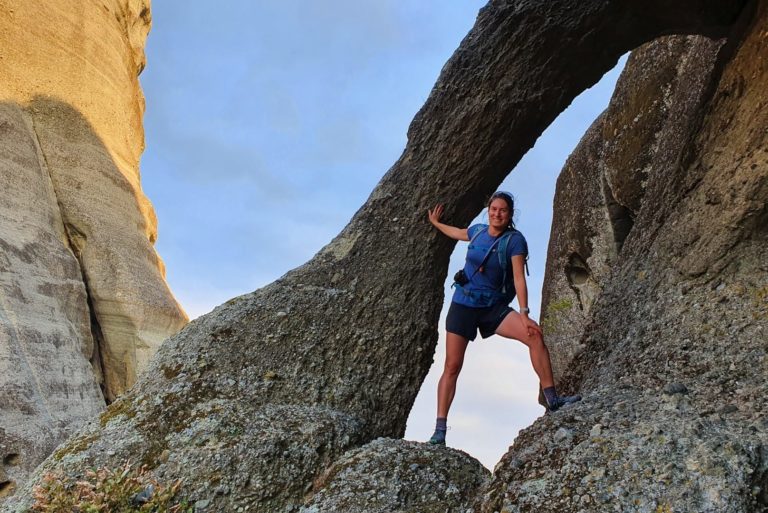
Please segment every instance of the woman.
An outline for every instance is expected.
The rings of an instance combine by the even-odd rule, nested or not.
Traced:
[[[446,357],[444,370],[438,385],[437,418],[435,431],[428,443],[444,445],[447,426],[447,415],[455,393],[457,379],[463,364],[464,356],[468,343],[476,337],[478,327],[484,339],[494,334],[518,340],[528,346],[532,364],[539,378],[549,411],[553,411],[565,404],[581,400],[579,396],[558,396],[555,389],[549,354],[543,340],[542,330],[536,322],[529,318],[528,298],[525,274],[525,263],[527,256],[527,244],[521,233],[515,229],[512,220],[514,201],[509,193],[500,191],[493,194],[488,203],[488,225],[473,225],[465,230],[439,222],[444,208],[441,204],[429,211],[429,221],[441,232],[452,239],[470,242],[464,268],[456,276],[455,290],[446,321]],[[514,290],[507,294],[502,293],[510,266]],[[516,294],[520,309],[519,313],[507,305]],[[500,258],[499,252],[506,256]]]

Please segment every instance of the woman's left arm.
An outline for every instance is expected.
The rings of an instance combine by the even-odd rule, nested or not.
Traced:
[[[525,255],[516,255],[511,258],[512,262],[513,277],[517,300],[520,308],[520,317],[524,327],[530,336],[534,336],[534,332],[542,333],[540,326],[528,316],[528,295],[527,286],[524,269],[525,269]]]

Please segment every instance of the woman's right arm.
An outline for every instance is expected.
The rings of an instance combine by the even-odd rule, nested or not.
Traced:
[[[438,204],[432,209],[428,211],[428,217],[431,224],[445,235],[455,240],[464,241],[469,241],[468,230],[448,225],[440,222],[440,218],[444,210],[443,205]]]

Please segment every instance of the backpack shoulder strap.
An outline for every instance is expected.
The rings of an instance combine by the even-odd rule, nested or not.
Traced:
[[[502,270],[501,292],[506,295],[507,291],[508,271],[511,271],[511,262],[509,258],[507,258],[507,251],[512,233],[511,231],[505,234],[504,234],[500,243],[498,253],[499,263]]]
[[[481,234],[485,231],[487,231],[488,227],[487,225],[478,225],[482,227],[481,228],[477,230],[474,236],[470,239],[469,244],[470,250],[471,248],[473,243],[477,238]]]
[[[498,254],[499,258],[499,262],[503,273],[502,280],[502,292],[506,292],[506,289],[508,277],[508,273],[511,274],[511,257],[508,256],[509,241],[515,233],[520,233],[515,229],[513,228],[504,234],[500,242]],[[525,262],[526,275],[529,276],[528,263],[528,256],[526,253]]]

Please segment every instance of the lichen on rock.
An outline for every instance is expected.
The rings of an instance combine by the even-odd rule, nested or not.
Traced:
[[[316,479],[313,489],[298,513],[317,513],[325,511],[371,513],[403,512],[424,513],[462,512],[472,510],[477,500],[477,493],[489,480],[490,474],[477,460],[459,451],[413,442],[379,438],[360,448],[349,451],[338,459]]]

